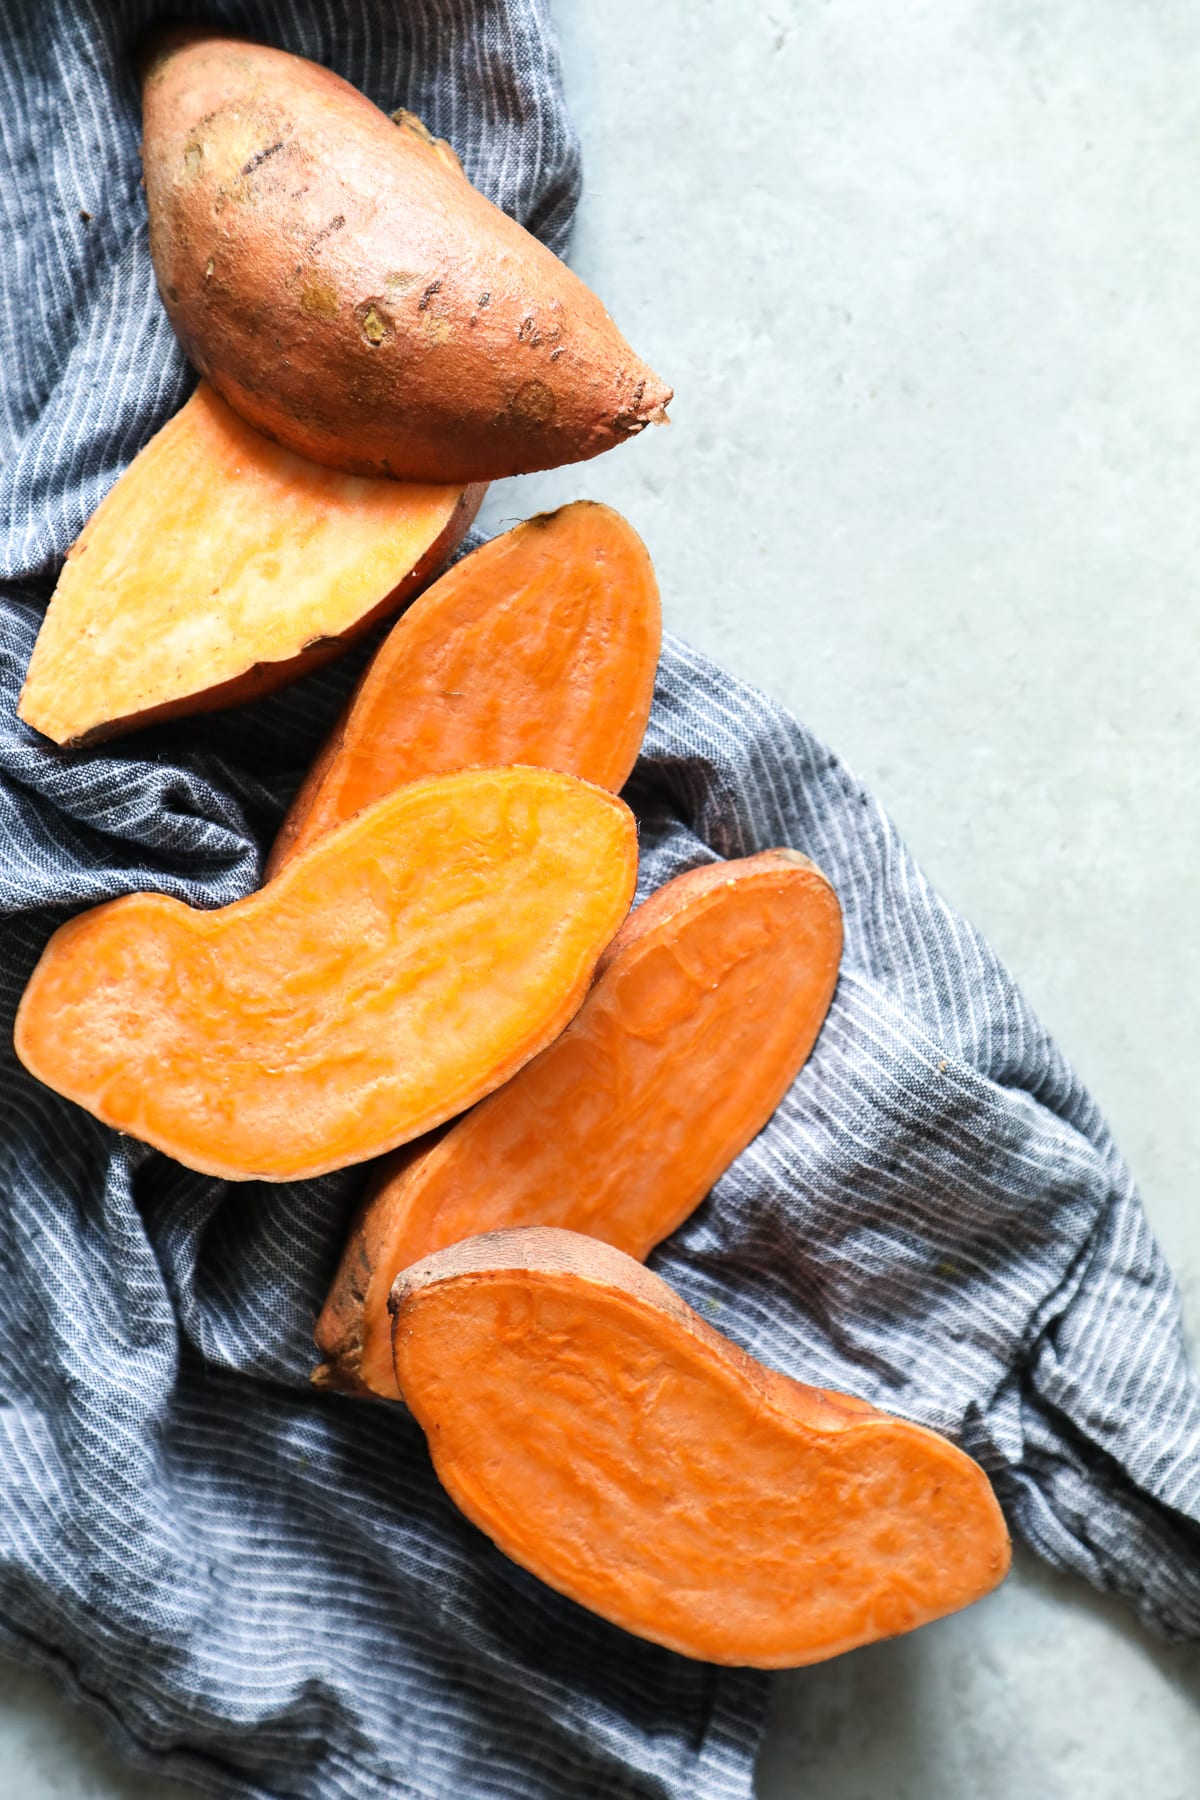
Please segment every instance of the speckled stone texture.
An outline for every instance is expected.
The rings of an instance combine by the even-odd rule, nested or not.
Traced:
[[[1200,16],[1187,0],[1134,8],[1121,0],[921,0],[893,9],[871,0],[775,0],[750,8],[719,0],[576,0],[559,8],[567,87],[583,137],[587,185],[572,259],[640,352],[678,389],[672,425],[591,466],[495,487],[483,515],[488,528],[583,494],[627,511],[656,558],[669,626],[787,703],[828,738],[889,806],[929,875],[991,938],[1108,1113],[1181,1284],[1193,1339],[1200,1328],[1200,1216],[1189,1179],[1200,1164],[1196,937],[1200,655],[1194,590],[1200,570],[1200,138]],[[761,1800],[1126,1800],[1193,1800],[1200,1766],[1200,1651],[1159,1646],[1112,1603],[1021,1558],[1007,1587],[969,1614],[824,1667],[778,1678],[773,1728],[760,1768]],[[40,1677],[4,1668],[0,1691],[0,1792],[34,1800],[139,1800],[185,1791],[130,1775]]]

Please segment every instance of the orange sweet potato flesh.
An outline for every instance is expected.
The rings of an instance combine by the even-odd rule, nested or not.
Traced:
[[[816,1662],[957,1611],[994,1588],[1007,1571],[1011,1549],[1001,1513],[983,1470],[943,1437],[849,1397],[800,1384],[757,1363],[702,1321],[662,1281],[614,1248],[570,1232],[538,1228],[484,1235],[437,1253],[400,1276],[393,1291],[395,1368],[403,1397],[425,1431],[437,1474],[452,1499],[508,1556],[565,1595],[626,1630],[689,1656],[720,1663],[776,1668]]]
[[[834,890],[816,867],[795,852],[777,850],[695,869],[672,880],[632,914],[605,953],[588,997],[567,1030],[509,1083],[429,1145],[415,1145],[386,1163],[368,1191],[315,1331],[324,1360],[313,1377],[320,1384],[396,1398],[386,1302],[394,1278],[410,1264],[461,1239],[502,1228],[541,1225],[563,1227],[607,1241],[639,1260],[680,1224],[766,1122],[807,1058],[835,991],[842,941],[841,913]]]
[[[143,893],[116,900],[73,919],[53,935],[27,986],[16,1021],[15,1049],[32,1074],[106,1123],[156,1146],[194,1169],[230,1179],[284,1180],[312,1176],[372,1157],[428,1130],[501,1084],[561,1031],[586,994],[596,960],[628,910],[636,877],[636,832],[631,813],[617,797],[561,774],[535,770],[483,770],[438,777],[401,789],[329,835],[267,887],[227,908],[202,913],[168,897]]]
[[[346,470],[423,481],[474,482],[577,461],[600,453],[662,418],[671,392],[628,347],[597,298],[563,263],[470,185],[453,156],[406,114],[396,124],[339,76],[299,57],[206,28],[183,27],[153,41],[143,61],[143,159],[153,261],[163,302],[189,358],[249,423],[306,457]]]
[[[479,507],[483,487],[411,484],[339,474],[284,450],[246,425],[203,383],[176,416],[151,439],[99,506],[68,556],[38,637],[18,707],[21,719],[60,745],[82,746],[172,716],[220,708],[257,697],[327,661],[423,585],[458,544]]]
[[[268,878],[326,831],[394,788],[416,778],[469,766],[522,764],[554,768],[617,791],[632,771],[649,716],[661,639],[661,610],[652,565],[641,539],[618,513],[599,503],[581,501],[527,521],[475,551],[437,581],[407,612],[383,644],[289,811],[268,863]]]

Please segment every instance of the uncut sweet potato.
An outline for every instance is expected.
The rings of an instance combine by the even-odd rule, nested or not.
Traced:
[[[398,125],[337,75],[299,57],[202,27],[182,27],[152,42],[143,60],[143,157],[152,255],[160,293],[181,342],[194,364],[248,422],[304,456],[350,471],[426,481],[476,482],[596,456],[662,417],[671,393],[626,345],[599,301],[564,264],[472,187],[454,160],[407,114]]]
[[[80,746],[174,716],[221,708],[257,697],[328,661],[425,583],[457,545],[478,509],[484,488],[414,484],[344,475],[298,457],[249,428],[203,383],[183,408],[151,439],[100,505],[68,555],[37,640],[18,707],[21,719],[60,745]]]
[[[439,777],[403,788],[329,835],[267,887],[224,909],[202,912],[159,894],[130,895],[78,916],[54,933],[26,988],[16,1021],[16,1052],[33,1075],[112,1126],[149,1142],[194,1169],[231,1179],[283,1180],[311,1176],[363,1160],[427,1131],[507,1079],[563,1029],[586,993],[596,959],[630,906],[637,865],[633,816],[618,798],[551,771],[493,769]]]
[[[768,1119],[809,1055],[834,992],[841,950],[841,915],[834,889],[808,859],[786,850],[695,868],[667,884],[632,914],[604,954],[588,997],[566,1031],[506,1085],[430,1144],[413,1145],[383,1165],[357,1218],[314,1334],[325,1359],[313,1376],[317,1383],[396,1398],[386,1301],[394,1278],[410,1264],[461,1239],[509,1226],[561,1226],[607,1241],[640,1260],[682,1221]]]
[[[565,1595],[626,1630],[683,1654],[720,1663],[774,1668],[816,1662],[959,1610],[997,1586],[1009,1566],[1010,1546],[1003,1518],[983,1470],[946,1439],[852,1398],[801,1384],[760,1365],[702,1321],[665,1283],[613,1247],[557,1229],[489,1233],[435,1254],[398,1277],[393,1293],[395,1371],[403,1397],[426,1433],[435,1469],[452,1500],[512,1559]]]
[[[554,768],[617,791],[633,768],[648,719],[661,640],[661,611],[652,565],[641,540],[624,519],[609,507],[583,500],[525,522],[473,552],[416,601],[384,642],[290,809],[268,862],[268,878],[324,832],[400,784],[465,766],[522,764]]]

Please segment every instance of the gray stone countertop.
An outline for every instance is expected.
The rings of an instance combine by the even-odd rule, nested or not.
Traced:
[[[1189,0],[1124,1],[880,0],[559,0],[566,82],[584,142],[587,187],[572,259],[641,353],[678,388],[672,425],[597,463],[493,488],[483,520],[490,527],[584,494],[623,509],[646,539],[660,574],[667,625],[803,715],[875,789],[935,882],[994,942],[1108,1113],[1181,1284],[1192,1341],[1200,1331],[1200,1114],[1198,877],[1200,478],[1200,16]],[[822,1667],[780,1677],[758,1786],[769,1800],[1194,1800],[1200,1789],[1200,1650],[1160,1645],[1114,1603],[1021,1557],[1006,1587],[967,1614]],[[91,1721],[66,1708],[42,1677],[0,1663],[0,1795],[38,1800],[140,1800],[194,1791],[125,1773]]]

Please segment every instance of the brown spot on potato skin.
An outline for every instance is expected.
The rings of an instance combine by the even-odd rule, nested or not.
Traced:
[[[556,409],[555,397],[551,389],[543,382],[535,378],[524,383],[514,394],[509,410],[514,420],[524,427],[533,429],[552,423]]]
[[[339,310],[339,298],[335,287],[329,282],[314,278],[309,281],[301,291],[299,303],[302,310],[310,316],[328,320],[335,318]]]
[[[361,303],[355,310],[362,336],[372,347],[376,348],[395,335],[395,324],[383,308],[380,300],[373,298]]]

